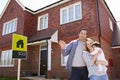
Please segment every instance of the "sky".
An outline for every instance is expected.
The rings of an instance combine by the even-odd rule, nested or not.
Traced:
[[[57,1],[60,1],[58,0],[20,0],[22,4],[29,8],[33,10],[36,10],[46,6],[47,5],[51,4]],[[120,0],[105,0],[109,7],[112,13],[116,20],[116,21],[120,21]],[[0,0],[0,13],[1,13],[5,5],[8,0]]]

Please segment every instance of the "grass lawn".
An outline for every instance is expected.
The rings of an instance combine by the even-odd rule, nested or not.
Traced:
[[[0,80],[17,80],[17,78],[1,78],[0,76]]]

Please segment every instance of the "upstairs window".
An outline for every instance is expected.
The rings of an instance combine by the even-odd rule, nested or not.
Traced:
[[[2,51],[1,56],[0,63],[0,67],[13,67],[14,66],[12,56],[12,50],[4,50],[6,51]]]
[[[113,24],[111,19],[109,17],[109,25],[111,30],[113,31]]]
[[[41,30],[49,28],[48,27],[48,14],[38,17],[38,30]]]
[[[63,24],[71,22],[82,19],[82,13],[81,2],[80,2],[73,4],[63,8],[60,10],[60,24]]]
[[[4,35],[12,33],[17,31],[17,19],[18,18],[14,19],[5,23],[4,22],[3,29],[2,35]]]

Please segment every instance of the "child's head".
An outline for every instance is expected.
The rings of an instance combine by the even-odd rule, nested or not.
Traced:
[[[92,45],[94,47],[101,47],[100,43],[98,41],[94,41]]]

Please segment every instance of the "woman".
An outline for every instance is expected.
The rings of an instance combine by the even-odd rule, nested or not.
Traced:
[[[90,67],[91,60],[92,62],[93,56],[89,53],[92,52],[94,50],[92,46],[93,40],[89,40],[86,42],[86,46],[88,50],[87,51],[83,51],[83,58],[87,66],[89,74],[88,76],[90,80],[108,80],[107,72],[106,71],[99,73],[98,70],[97,64],[106,65],[109,63],[105,61],[96,61],[96,64],[95,64],[91,66]],[[97,55],[99,55],[101,52],[102,51],[98,51]]]

